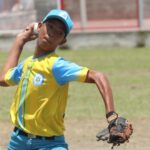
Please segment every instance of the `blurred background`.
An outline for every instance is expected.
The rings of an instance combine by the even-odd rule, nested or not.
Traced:
[[[56,8],[65,9],[70,13],[75,23],[74,30],[84,31],[95,30],[110,30],[117,29],[115,30],[124,29],[128,30],[135,29],[147,28],[150,24],[150,1],[148,0],[106,0],[105,1],[99,0],[75,0],[77,1],[69,0],[32,0],[0,0],[0,15],[1,19],[0,26],[1,29],[19,29],[26,24],[32,21],[41,21],[42,19],[50,9]],[[15,17],[15,23],[13,22]]]
[[[15,34],[21,29],[22,29],[27,25],[32,22],[41,21],[48,11],[55,8],[65,9],[69,12],[74,22],[74,28],[71,35],[69,39],[67,47],[75,49],[84,46],[124,46],[128,47],[145,46],[150,46],[149,41],[150,11],[150,1],[148,0],[95,0],[59,0],[0,0],[0,35]]]
[[[107,75],[112,87],[116,109],[119,114],[127,118],[133,123],[134,129],[134,133],[129,142],[115,149],[124,150],[149,150],[150,133],[147,129],[150,124],[150,104],[149,100],[150,94],[150,13],[150,0],[0,0],[0,69],[2,68],[8,55],[8,52],[17,33],[24,29],[29,23],[42,21],[43,17],[52,9],[58,8],[67,10],[70,14],[74,22],[74,27],[69,36],[66,44],[56,51],[59,55],[80,65],[85,66],[91,69],[103,72]],[[110,150],[112,145],[102,142],[97,142],[95,136],[98,131],[107,126],[107,122],[105,118],[105,111],[103,101],[95,85],[81,84],[72,82],[70,85],[68,100],[68,104],[65,121],[66,129],[65,135],[70,148],[70,150]],[[6,150],[7,145],[12,131],[14,127],[11,122],[9,114],[9,110],[16,87],[0,88],[0,150]],[[33,51],[35,46],[35,40],[26,44],[19,61],[25,60],[29,56],[33,55]]]

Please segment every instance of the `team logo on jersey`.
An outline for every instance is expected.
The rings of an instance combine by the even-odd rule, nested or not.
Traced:
[[[44,79],[43,75],[39,74],[37,74],[34,76],[33,83],[35,86],[39,86],[43,84],[44,80]]]

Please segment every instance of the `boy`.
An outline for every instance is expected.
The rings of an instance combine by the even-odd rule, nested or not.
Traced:
[[[33,30],[34,24],[30,24],[26,29],[26,30],[18,34],[12,47],[9,54],[8,58],[0,75],[0,86],[7,86],[18,85],[13,101],[10,111],[12,121],[15,126],[8,146],[8,150],[32,150],[30,149],[39,150],[67,150],[68,148],[67,144],[64,138],[64,118],[68,92],[68,86],[69,82],[74,81],[84,82],[91,83],[95,83],[103,99],[105,105],[106,115],[109,122],[114,119],[116,119],[118,115],[115,112],[113,101],[112,91],[105,75],[100,72],[94,71],[89,69],[67,61],[55,54],[55,51],[58,45],[64,44],[66,41],[66,37],[69,33],[73,27],[73,23],[69,15],[66,11],[55,9],[57,10],[51,10],[43,20],[42,22],[38,23],[37,33],[38,31],[38,37],[33,34]],[[25,43],[37,38],[37,41],[34,54],[33,56],[28,58],[24,61],[19,64],[18,63],[19,58]]]

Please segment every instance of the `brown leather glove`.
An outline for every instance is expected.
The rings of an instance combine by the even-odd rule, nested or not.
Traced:
[[[96,135],[98,141],[101,140],[109,142],[107,143],[113,144],[112,149],[114,146],[118,146],[123,143],[128,142],[128,141],[133,132],[133,129],[132,124],[129,123],[126,119],[122,117],[119,117],[115,119],[110,122],[108,127],[100,132]]]

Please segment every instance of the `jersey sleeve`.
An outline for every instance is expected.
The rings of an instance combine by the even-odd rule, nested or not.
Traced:
[[[15,67],[8,70],[5,76],[5,82],[9,85],[11,86],[16,85],[19,83],[22,73],[22,70],[24,62],[23,62],[19,64]]]
[[[75,81],[84,82],[85,80],[89,69],[85,67],[80,66],[74,63],[67,61],[62,58],[58,58],[54,63],[52,69],[52,70],[54,77],[59,85],[63,85],[69,83],[67,82]]]

